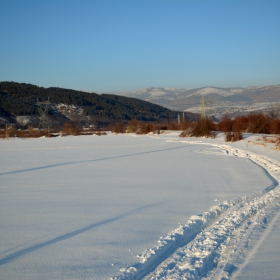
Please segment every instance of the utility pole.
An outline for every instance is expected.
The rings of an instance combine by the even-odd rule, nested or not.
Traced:
[[[5,135],[5,139],[8,140],[8,128],[7,121],[6,119],[6,124]]]

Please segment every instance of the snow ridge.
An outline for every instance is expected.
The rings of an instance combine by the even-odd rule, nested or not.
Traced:
[[[261,219],[265,208],[279,201],[280,191],[278,186],[280,179],[280,164],[268,158],[247,152],[224,145],[212,144],[212,146],[220,148],[224,153],[231,156],[244,157],[259,165],[267,171],[273,179],[272,186],[262,191],[251,196],[223,202],[223,203],[213,207],[208,211],[198,216],[192,216],[185,226],[181,226],[160,239],[157,245],[138,256],[139,262],[132,266],[120,270],[119,275],[112,278],[114,280],[137,279],[150,279],[154,280],[163,279],[201,279],[206,276],[209,279],[216,279],[214,275],[218,275],[224,279],[229,279],[234,271],[238,269],[234,262],[226,259],[230,257],[234,261],[234,249],[237,247],[244,247],[243,243],[248,239],[249,232],[261,226]],[[246,258],[246,254],[238,258],[241,263]],[[180,142],[192,144],[193,141],[179,141]],[[210,144],[201,142],[201,144]],[[199,141],[195,141],[196,145]]]
[[[135,266],[126,268],[122,268],[120,271],[120,275],[111,278],[115,280],[126,279],[142,279],[149,272],[156,268],[156,266],[166,258],[166,256],[171,254],[179,247],[181,247],[193,240],[198,233],[208,226],[223,212],[234,205],[237,201],[225,201],[224,203],[217,206],[212,207],[209,211],[205,212],[200,216],[192,216],[186,225],[180,227],[174,230],[167,234],[167,236],[161,237],[156,246],[150,249],[146,250],[140,255],[138,255],[139,261]]]

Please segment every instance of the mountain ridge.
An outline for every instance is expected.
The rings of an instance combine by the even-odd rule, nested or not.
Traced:
[[[114,94],[137,98],[151,102],[165,107],[182,111],[198,113],[201,108],[201,101],[203,96],[206,105],[212,104],[210,105],[215,108],[214,113],[216,117],[220,117],[225,113],[230,114],[231,110],[235,112],[246,113],[246,106],[251,108],[253,107],[257,110],[263,109],[264,103],[268,103],[266,107],[271,107],[280,102],[280,85],[273,85],[269,86],[261,86],[239,87],[217,87],[209,86],[197,88],[175,88],[153,87],[127,92],[119,92]]]

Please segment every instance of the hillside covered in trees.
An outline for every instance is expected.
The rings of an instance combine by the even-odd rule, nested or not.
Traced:
[[[49,113],[50,119],[56,119],[56,122],[75,121],[85,122],[89,119],[101,119],[109,123],[116,121],[128,121],[134,119],[142,121],[151,121],[168,120],[166,118],[177,119],[178,113],[157,105],[144,101],[138,99],[108,94],[98,94],[54,87],[46,88],[24,83],[8,82],[0,82],[0,118],[4,118],[12,122],[19,116],[32,116],[38,119],[38,107],[35,103],[50,100]],[[187,114],[186,119],[191,118]]]

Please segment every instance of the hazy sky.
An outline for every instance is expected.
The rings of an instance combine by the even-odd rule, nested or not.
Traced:
[[[29,83],[45,87],[53,86],[98,92],[97,93],[126,91],[155,86],[183,88],[209,86],[243,86],[280,84],[280,0],[146,0],[5,0],[0,0],[0,81],[11,81]]]

